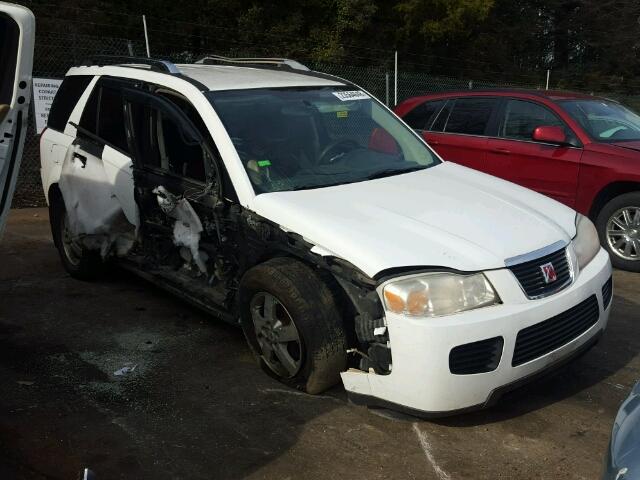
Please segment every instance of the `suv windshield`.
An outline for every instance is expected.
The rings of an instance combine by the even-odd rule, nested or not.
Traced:
[[[569,100],[559,102],[572,117],[595,139],[602,142],[610,142],[640,140],[640,117],[632,111],[613,101],[593,99],[595,100]]]
[[[207,92],[208,96],[229,134],[257,193],[314,188],[355,182],[427,168],[440,162],[437,158],[414,133],[378,102],[362,91],[347,88],[325,87],[301,88],[297,87]]]

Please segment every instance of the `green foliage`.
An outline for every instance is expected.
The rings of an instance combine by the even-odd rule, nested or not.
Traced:
[[[494,0],[404,0],[396,3],[395,10],[399,13],[400,25],[400,31],[403,36],[411,37],[417,34],[429,42],[438,41],[448,37],[469,37],[470,27],[485,20],[494,4]]]
[[[636,0],[280,0],[267,2],[255,0],[160,0],[148,1],[112,0],[59,0],[59,8],[52,7],[53,0],[23,0],[36,13],[39,32],[69,32],[142,40],[141,13],[147,14],[153,51],[168,54],[178,52],[292,56],[308,62],[340,63],[363,66],[391,66],[394,50],[399,50],[402,69],[468,78],[525,83],[543,80],[546,69],[552,69],[552,85],[601,91],[605,89],[632,92],[638,89],[640,70],[640,3]]]

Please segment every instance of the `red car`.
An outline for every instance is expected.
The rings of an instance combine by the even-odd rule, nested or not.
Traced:
[[[551,91],[493,90],[438,93],[407,99],[395,108],[396,113],[421,134],[425,139],[443,158],[505,179],[545,194],[589,216],[595,222],[603,245],[609,252],[614,265],[625,270],[640,271],[640,116],[615,101],[583,94]]]

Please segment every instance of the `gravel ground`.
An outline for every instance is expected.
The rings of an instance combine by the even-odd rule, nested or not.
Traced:
[[[601,342],[590,353],[558,372],[511,394],[490,410],[429,422],[350,405],[341,386],[319,396],[310,396],[288,389],[264,375],[255,365],[240,330],[213,319],[131,275],[119,273],[98,283],[83,283],[69,277],[62,268],[51,240],[46,209],[13,210],[0,249],[0,376],[0,479],[74,479],[81,468],[89,465],[100,479],[272,479],[450,479],[592,479],[598,477],[615,413],[640,375],[640,295],[640,275],[615,271],[614,305],[608,329]],[[124,367],[131,367],[123,376],[113,374]]]

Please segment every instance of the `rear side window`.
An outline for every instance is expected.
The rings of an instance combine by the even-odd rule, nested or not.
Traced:
[[[559,126],[564,127],[564,125],[558,117],[546,108],[542,106],[532,102],[516,100],[509,100],[506,105],[500,129],[500,136],[506,138],[522,140],[531,140],[533,132],[538,126]]]
[[[101,90],[99,86],[95,86],[86,103],[80,119],[79,126],[85,130],[97,136],[98,107],[100,99],[100,92]]]
[[[445,105],[440,111],[432,125],[431,128],[432,131],[442,132],[447,122],[452,109],[453,103],[454,105],[455,100],[448,100]]]
[[[47,127],[59,131],[64,131],[69,118],[79,99],[86,89],[93,77],[83,75],[81,76],[69,76],[64,79],[52,103],[51,109],[48,118]]]
[[[83,111],[80,121],[79,126],[85,130],[99,137],[106,143],[123,151],[128,152],[128,146],[126,137],[124,109],[122,95],[118,89],[98,83],[91,94]]]
[[[435,118],[442,108],[444,106],[445,100],[439,100],[437,101],[433,101],[425,102],[417,106],[405,115],[403,119],[411,128],[418,130],[429,130]]]
[[[465,98],[463,99],[457,99],[454,104],[453,109],[446,123],[444,132],[474,135],[484,135],[490,119],[494,107],[497,103],[497,100],[486,98]]]
[[[119,90],[103,85],[100,96],[98,119],[98,136],[111,145],[116,147],[121,150],[127,152],[128,150],[125,128],[125,120],[122,95]]]

